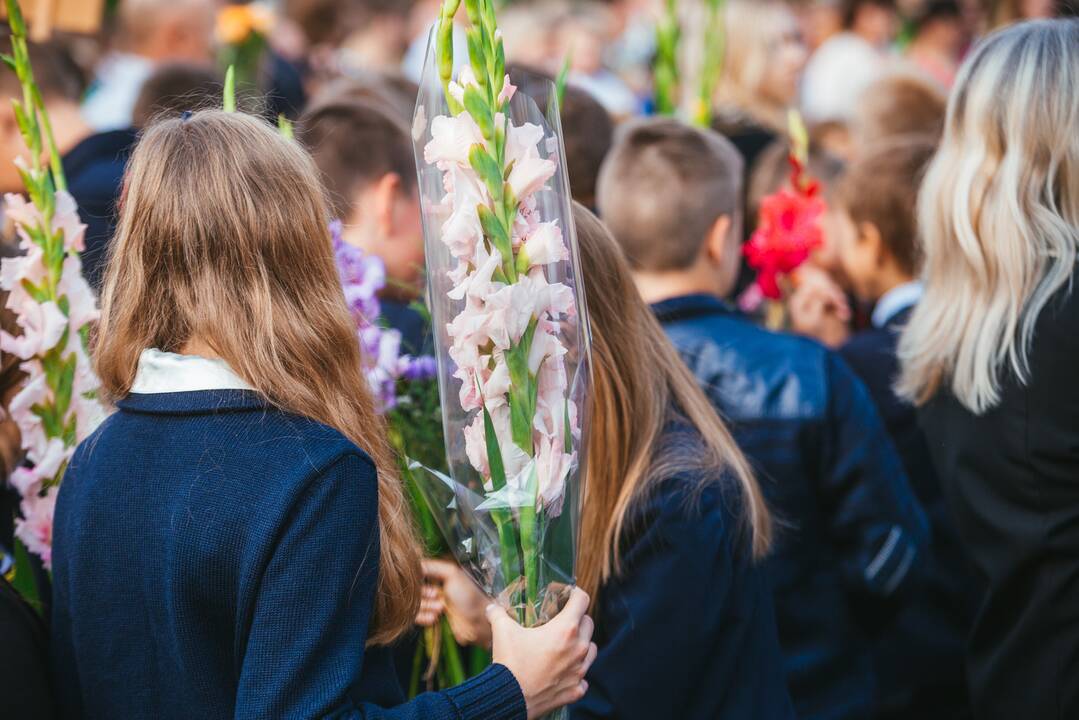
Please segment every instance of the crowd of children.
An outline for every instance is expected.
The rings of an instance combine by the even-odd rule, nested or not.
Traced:
[[[420,562],[388,441],[360,372],[359,348],[341,300],[326,220],[340,219],[342,240],[385,262],[382,314],[410,353],[431,352],[430,328],[412,303],[424,296],[424,243],[412,132],[417,83],[438,2],[284,1],[242,114],[221,113],[212,0],[121,0],[106,44],[91,55],[63,38],[31,46],[33,65],[87,234],[82,266],[103,307],[94,338],[94,365],[115,412],[72,459],[58,501],[48,630],[1,579],[0,708],[19,718],[146,717],[533,719],[568,704],[570,718],[1065,719],[1079,714],[1079,585],[1079,384],[1071,373],[1079,346],[1079,311],[1073,290],[1079,246],[1079,23],[1074,2],[827,0],[728,0],[725,57],[709,127],[652,114],[648,72],[659,2],[513,2],[499,14],[515,84],[568,71],[561,119],[592,338],[594,388],[577,568],[579,588],[556,619],[539,629],[521,629],[450,562]],[[768,330],[738,306],[754,275],[743,257],[762,199],[787,182],[792,109],[809,121],[808,172],[821,183],[823,244],[792,276],[784,298],[786,331]],[[445,612],[459,642],[492,646],[494,664],[462,685],[405,699],[392,663],[392,647],[414,624],[431,625]],[[24,156],[14,111],[0,103],[0,158]],[[21,462],[17,427],[0,423],[0,457],[8,474]],[[6,405],[22,376],[5,353],[0,396]],[[0,551],[12,546],[8,498],[0,503]],[[14,167],[0,162],[0,190],[21,190]],[[278,116],[292,119],[294,140],[270,128]],[[21,93],[13,73],[3,73],[0,95]]]

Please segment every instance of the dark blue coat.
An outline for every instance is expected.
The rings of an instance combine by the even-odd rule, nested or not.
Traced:
[[[723,417],[756,470],[780,526],[777,541],[766,568],[773,591],[780,642],[785,655],[789,685],[799,718],[869,718],[875,705],[876,685],[866,628],[881,627],[922,579],[929,535],[926,517],[911,491],[899,459],[863,385],[836,354],[807,339],[768,332],[742,319],[711,295],[691,295],[658,303],[653,309],[678,350]]]
[[[136,131],[132,128],[94,134],[81,141],[63,157],[62,162],[69,190],[78,205],[80,219],[87,226],[84,238],[86,248],[80,255],[84,276],[96,292],[100,289],[107,258],[109,242],[117,221],[117,201],[120,194],[126,163],[136,141]]]
[[[914,406],[897,396],[893,388],[899,372],[897,349],[899,335],[910,316],[910,307],[896,314],[883,325],[857,333],[839,351],[866,385],[897,448],[913,488],[931,523],[934,550],[929,560],[927,582],[913,600],[875,640],[875,658],[885,710],[890,717],[951,720],[969,715],[964,668],[964,646],[980,596],[978,581],[962,546],[933,464],[925,434],[919,426]]]
[[[782,655],[777,641],[774,614],[766,579],[752,561],[741,523],[741,501],[732,487],[715,484],[699,490],[697,478],[683,476],[662,482],[633,512],[622,544],[622,572],[599,591],[595,636],[600,652],[588,675],[589,689],[586,698],[571,708],[571,720],[607,718],[622,720],[673,718],[680,720],[785,720],[795,717],[785,682]]]
[[[55,685],[64,718],[254,719],[367,718],[482,720],[524,720],[526,707],[518,684],[506,668],[495,665],[461,687],[423,695],[405,705],[386,647],[366,647],[379,566],[376,470],[368,456],[334,429],[270,408],[251,391],[200,391],[128,396],[113,415],[77,449],[58,497],[54,531],[54,602],[52,640]]]

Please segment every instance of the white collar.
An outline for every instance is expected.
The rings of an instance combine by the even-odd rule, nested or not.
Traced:
[[[877,302],[871,316],[872,326],[879,328],[883,327],[898,314],[916,304],[921,299],[925,287],[921,281],[910,281],[899,285],[886,292]]]
[[[151,348],[142,351],[139,358],[136,376],[130,391],[137,394],[149,394],[214,390],[248,390],[253,389],[230,368],[224,360],[204,358],[200,356],[175,354]]]

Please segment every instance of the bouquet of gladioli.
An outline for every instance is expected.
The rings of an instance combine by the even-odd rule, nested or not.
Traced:
[[[66,189],[64,174],[42,97],[35,83],[27,49],[26,29],[16,1],[7,0],[13,55],[4,59],[22,84],[23,98],[14,102],[15,117],[29,152],[29,164],[15,160],[30,200],[14,193],[4,196],[5,214],[14,221],[20,241],[21,256],[2,260],[0,286],[8,292],[7,308],[15,312],[21,334],[14,336],[0,331],[0,349],[21,359],[26,381],[7,409],[19,427],[29,466],[17,468],[9,479],[21,495],[21,517],[16,523],[16,537],[49,568],[51,556],[52,517],[60,481],[75,447],[105,415],[96,398],[97,380],[91,369],[86,347],[90,324],[99,317],[94,295],[82,276],[79,257],[85,226],[80,222],[75,202]],[[33,600],[37,591],[25,570],[25,561],[16,566],[16,586]]]
[[[777,329],[784,324],[781,300],[787,295],[795,272],[823,242],[823,232],[820,221],[826,207],[820,195],[820,184],[808,175],[806,168],[808,161],[808,137],[798,112],[791,111],[789,121],[791,149],[789,160],[791,168],[789,185],[762,199],[759,210],[758,225],[744,249],[748,264],[758,272],[756,284],[752,288],[768,303],[767,324]]]
[[[454,554],[484,588],[527,625],[541,624],[558,611],[573,581],[579,486],[585,445],[584,418],[590,382],[588,334],[562,146],[555,84],[536,82],[533,97],[518,93],[506,75],[504,53],[491,0],[467,0],[469,61],[453,79],[452,28],[460,0],[445,0],[430,46],[413,127],[426,241],[429,302],[433,316],[449,475],[425,467],[420,487]]]

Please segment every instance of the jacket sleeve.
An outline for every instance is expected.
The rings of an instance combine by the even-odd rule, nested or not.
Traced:
[[[912,491],[899,457],[863,384],[836,354],[829,352],[827,357],[828,409],[823,428],[821,492],[831,537],[842,557],[843,575],[850,592],[867,598],[870,616],[875,609],[887,610],[919,584],[925,576],[929,550],[929,527],[926,515]]]
[[[517,682],[507,668],[496,664],[476,678],[448,691],[424,694],[393,709],[377,707],[354,697],[351,691],[361,677],[377,581],[379,555],[376,472],[366,458],[349,454],[313,479],[297,502],[280,534],[258,586],[239,678],[235,714],[236,719],[275,718],[305,720],[318,718],[408,720],[525,720],[525,703]]]

